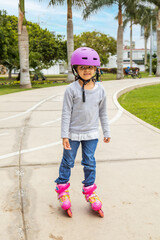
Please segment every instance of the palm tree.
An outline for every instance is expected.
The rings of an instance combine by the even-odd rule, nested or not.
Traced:
[[[26,26],[25,11],[25,1],[23,0],[19,0],[19,9],[18,28],[18,35],[19,47],[20,65],[20,87],[23,88],[31,88],[31,85],[29,71],[29,45],[28,34]]]
[[[133,43],[132,45],[133,39],[133,25],[136,24],[137,24],[137,20],[136,16],[137,10],[137,2],[132,2],[132,5],[129,6],[129,9],[126,8],[125,14],[123,14],[124,21],[123,22],[123,26],[124,30],[127,25],[129,21],[130,24],[130,66],[132,69],[132,57]]]
[[[157,29],[156,27],[157,33],[157,67],[156,76],[158,76],[159,78],[160,74],[160,1],[158,0],[143,0],[143,1],[153,4],[157,7],[158,7],[157,16],[156,14],[157,22]]]
[[[150,28],[151,18],[152,20],[153,26],[153,30],[156,30],[156,14],[157,10],[155,8],[153,11],[153,12],[152,12],[151,8],[142,6],[143,5],[140,5],[137,11],[136,19],[137,23],[141,25],[144,29],[144,40],[145,50],[145,54],[144,61],[145,69],[146,71],[147,59],[147,45],[148,39],[150,35]],[[152,13],[154,12],[154,14]]]
[[[130,7],[133,1],[131,0],[103,0],[99,1],[95,0],[90,0],[88,4],[87,2],[87,7],[85,8],[83,16],[85,20],[91,13],[96,12],[100,9],[105,6],[110,6],[114,4],[117,4],[118,6],[118,23],[117,40],[117,79],[122,79],[123,77],[123,23],[122,10],[126,8],[126,6],[128,10],[132,8]]]
[[[123,15],[124,19],[125,19],[123,24],[124,28],[125,28],[128,22],[130,22],[130,66],[132,67],[132,30],[132,26],[135,24],[140,24],[144,29],[144,37],[145,53],[144,62],[145,68],[146,70],[147,60],[147,42],[150,35],[150,23],[152,18],[153,24],[153,28],[155,31],[155,23],[156,19],[154,14],[151,14],[151,9],[140,4],[133,2],[133,6],[131,11],[130,12],[128,11]],[[156,15],[156,10],[154,10],[154,11]]]
[[[72,12],[72,6],[74,5],[78,7],[80,7],[84,5],[85,4],[85,0],[67,0],[67,47],[68,65],[68,71],[67,82],[70,82],[74,80],[74,77],[71,70],[70,62],[71,56],[74,50],[74,44],[73,29]],[[56,5],[61,4],[62,6],[65,2],[65,0],[50,0],[49,5]]]

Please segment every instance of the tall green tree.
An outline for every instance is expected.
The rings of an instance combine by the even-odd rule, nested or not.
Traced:
[[[18,42],[17,23],[17,18],[14,16],[8,16],[6,11],[0,11],[0,64],[1,64],[8,68],[9,72],[9,78],[11,78],[11,74],[12,70],[19,67],[19,61],[18,46]]]
[[[124,14],[123,15],[123,20],[124,18],[123,25],[124,30],[125,28],[129,22],[130,32],[130,67],[132,67],[133,57],[132,51],[133,49],[133,25],[136,24],[137,24],[137,11],[138,3],[137,1],[133,1],[129,6],[129,10],[127,5],[126,10]]]
[[[147,63],[147,45],[148,39],[150,35],[150,27],[151,21],[152,19],[153,30],[157,31],[156,30],[156,21],[157,9],[151,10],[151,8],[142,6],[143,5],[139,5],[136,16],[136,23],[140,24],[144,30],[144,38],[145,54],[144,61],[145,69],[146,71]]]
[[[84,11],[84,19],[85,19],[90,15],[95,12],[96,12],[100,9],[105,6],[110,6],[114,4],[118,5],[118,22],[117,41],[117,79],[122,79],[123,77],[123,22],[122,11],[126,9],[126,7],[128,12],[131,8],[133,0],[103,0],[99,1],[95,0],[89,0],[87,3],[87,5]]]
[[[56,62],[59,60],[63,60],[66,61],[67,52],[66,41],[65,42],[61,35],[57,35],[57,36],[50,32],[46,29],[42,29],[38,24],[30,23],[32,22],[27,22],[27,26],[29,37],[29,52],[31,55],[31,52],[36,53],[35,57],[39,55],[39,61],[41,61],[44,68],[47,68],[51,66]]]
[[[37,24],[27,21],[27,29],[29,36],[29,50],[30,68],[37,69],[42,70],[40,69],[48,68],[53,65],[60,60],[66,62],[67,60],[67,51],[66,40],[60,35],[55,35],[47,30],[48,29],[43,29]],[[4,11],[0,11],[0,64],[2,64],[9,69],[9,77],[11,77],[11,71],[14,69],[19,70],[20,68],[19,60],[18,41],[18,18],[15,16],[6,15],[8,14]]]
[[[157,20],[157,28],[156,26],[157,34],[157,67],[156,76],[160,76],[160,1],[158,0],[146,0],[148,1],[144,1],[155,5],[158,9],[156,16]]]
[[[72,6],[81,7],[85,4],[85,0],[67,0],[67,47],[68,65],[68,74],[67,81],[69,82],[74,80],[74,77],[71,70],[70,62],[71,56],[74,50],[73,30],[72,12]],[[66,3],[66,1],[64,0],[50,0],[49,5],[58,5],[58,4],[62,5]]]
[[[156,9],[153,10],[154,14],[152,13],[150,8],[142,5],[137,2],[133,2],[132,5],[131,10],[125,12],[125,14],[123,14],[124,20],[123,24],[124,28],[125,28],[128,22],[130,23],[130,65],[132,68],[132,39],[133,33],[132,29],[134,24],[140,24],[143,29],[144,29],[144,42],[145,54],[144,61],[145,67],[146,69],[147,61],[147,42],[150,35],[150,26],[151,20],[152,18],[153,26],[153,30],[156,30],[155,26],[156,20],[155,16],[156,14]]]
[[[107,35],[99,32],[94,31],[92,32],[84,32],[78,35],[74,35],[74,41],[75,49],[80,47],[83,46],[94,48],[99,54],[101,60],[101,64],[107,64],[108,62],[109,53],[113,54],[112,55],[116,54],[116,41],[114,38]]]
[[[26,25],[25,12],[25,0],[19,0],[19,9],[18,28],[18,32],[19,48],[20,66],[20,87],[23,88],[31,88],[31,84],[29,70],[29,42],[27,29]]]

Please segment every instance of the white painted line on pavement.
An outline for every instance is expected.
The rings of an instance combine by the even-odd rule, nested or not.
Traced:
[[[113,96],[113,101],[116,106],[117,106],[118,110],[117,114],[109,121],[109,124],[111,124],[116,121],[117,121],[118,118],[120,118],[123,112],[123,109],[119,103],[117,99],[117,95],[119,92],[120,91],[122,90],[123,89],[119,90],[116,92],[115,93]]]
[[[0,134],[0,136],[10,135],[8,134],[10,133],[4,133]]]
[[[113,95],[113,100],[118,109],[118,110],[117,114],[108,122],[111,124],[116,121],[118,120],[118,119],[122,114],[124,110],[119,103],[117,99],[117,97],[118,93],[125,89],[129,88],[127,87],[124,88],[119,90]],[[58,145],[62,143],[61,141],[57,141],[59,142],[55,142],[50,144],[44,145],[37,147],[24,150],[21,151],[21,154],[25,153],[39,150],[47,148],[53,146]],[[14,152],[12,153],[0,156],[0,160],[3,159],[14,156],[19,155],[19,152]],[[50,97],[42,101],[34,106],[30,109],[23,113],[21,113],[21,115],[26,113],[26,112],[30,111],[34,109],[42,103],[48,100],[49,99],[55,97],[53,96]],[[2,120],[4,119],[0,119],[0,121]],[[133,85],[134,86],[137,84]],[[131,85],[130,87],[132,87]]]
[[[52,143],[45,145],[44,145],[37,147],[24,150],[23,150],[20,152],[15,152],[0,156],[0,160],[3,159],[15,156],[21,154],[28,153],[34,151],[40,150],[43,149],[57,145],[61,144],[62,142],[63,141],[60,141]]]
[[[109,121],[109,124],[111,124],[117,120],[122,114],[123,113],[123,109],[117,100],[117,94],[119,93],[119,89],[113,96],[113,100],[118,109],[118,111],[116,115]],[[61,118],[58,118],[58,119],[51,121],[43,123],[40,125],[43,126],[48,125],[56,122],[61,120]],[[122,88],[120,91],[123,90]]]
[[[53,123],[57,122],[61,120],[61,118],[58,118],[58,119],[51,121],[42,123],[41,126],[49,125]]]
[[[62,141],[57,141],[59,142],[55,142],[50,144],[44,145],[37,147],[24,150],[21,151],[21,154],[28,153],[30,152],[39,150],[51,147],[57,145],[62,144]],[[0,156],[0,160],[3,159],[11,157],[18,155],[19,155],[19,152],[14,152],[12,153]],[[118,110],[118,112],[114,118],[109,121],[110,123],[110,124],[114,122],[119,118],[117,117],[120,117],[122,113],[122,111],[120,115]]]
[[[122,89],[121,89],[116,92],[115,93],[113,96],[113,101],[117,107],[119,111],[123,112],[124,109],[122,107],[119,103],[117,99],[117,97],[118,93],[125,89],[126,89],[126,87]]]
[[[117,107],[118,109],[118,111],[115,117],[110,120],[109,123],[111,124],[117,120],[122,114],[124,112],[124,108],[120,105],[117,99],[118,97],[117,98],[118,93],[119,93],[127,89],[131,89],[133,87],[141,87],[139,86],[146,84],[143,82],[141,83],[136,84],[138,83],[136,83],[131,85],[127,87],[125,87],[121,89],[120,89],[116,92],[115,93],[113,96],[113,101]],[[150,83],[147,83],[147,85],[157,84],[157,80],[156,82],[154,81]]]
[[[123,113],[123,109],[120,105],[117,100],[117,96],[118,92],[122,90],[123,89],[119,90],[113,95],[113,100],[118,109],[118,113],[108,122],[111,124],[117,120],[122,114]],[[59,142],[55,142],[50,144],[44,145],[37,147],[24,150],[21,151],[21,155],[22,154],[30,152],[39,150],[51,147],[52,146],[58,145],[62,143],[61,141],[57,141]],[[0,160],[3,159],[14,156],[19,155],[19,152],[14,152],[12,153],[0,156]],[[52,122],[53,124],[53,121],[44,123],[43,122],[43,126],[45,124],[51,123]],[[60,120],[60,118],[55,120],[54,121],[55,122]],[[51,98],[54,96],[50,97]]]
[[[114,122],[118,120],[119,117],[120,119],[120,115],[121,116],[123,112],[120,110],[118,110],[117,114],[110,120],[109,121],[110,126],[113,122]]]
[[[11,119],[18,117],[19,117],[28,113],[32,111],[38,107],[38,106],[51,99],[57,96],[58,95],[53,95],[41,101],[35,105],[24,112],[14,115],[12,115],[12,116],[1,119],[0,120],[1,121],[3,121]]]

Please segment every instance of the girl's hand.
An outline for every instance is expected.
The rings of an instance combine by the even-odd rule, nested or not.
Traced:
[[[69,139],[67,138],[63,138],[63,145],[64,149],[69,150],[71,150],[70,143],[69,144]]]
[[[111,138],[105,138],[105,136],[103,141],[106,143],[109,143]]]

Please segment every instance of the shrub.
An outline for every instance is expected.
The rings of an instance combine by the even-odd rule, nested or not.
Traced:
[[[109,73],[116,74],[117,72],[117,68],[99,68],[105,73]]]

